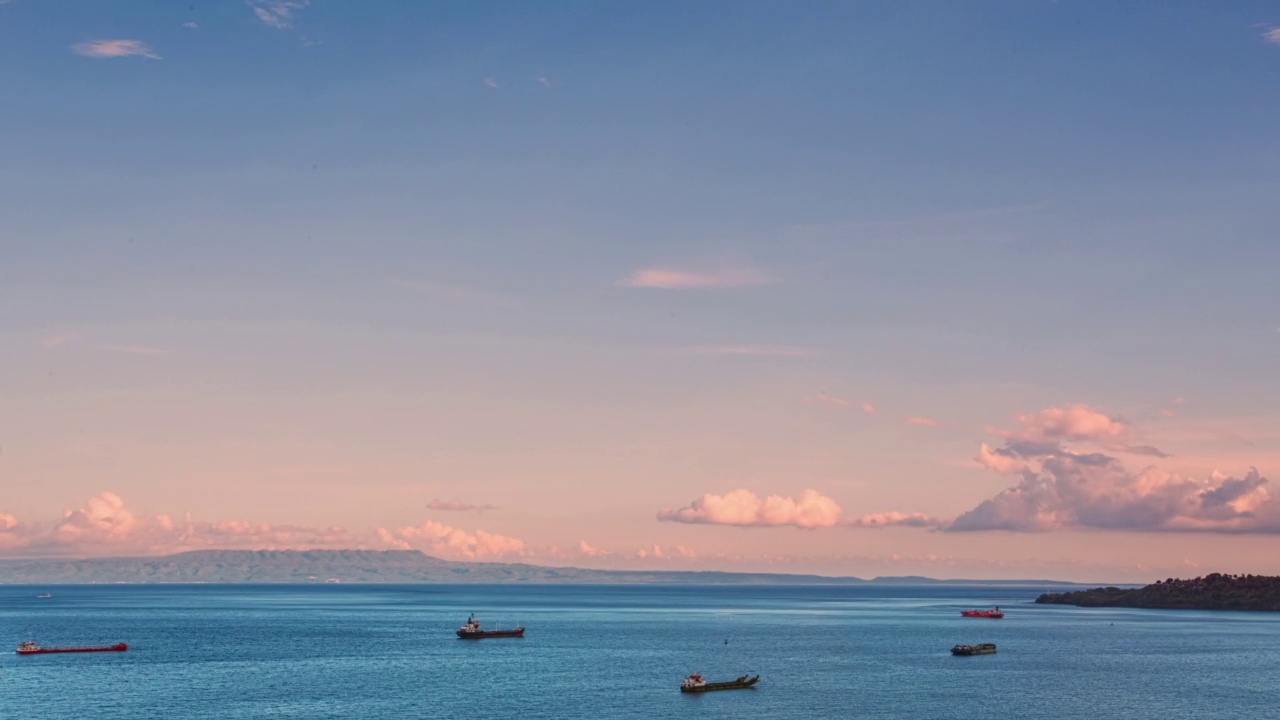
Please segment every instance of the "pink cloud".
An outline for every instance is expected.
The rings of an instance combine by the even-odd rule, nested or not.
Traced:
[[[886,512],[869,514],[848,521],[844,524],[853,527],[870,528],[893,527],[938,527],[947,524],[943,520],[921,513]]]
[[[74,332],[70,332],[59,335],[49,336],[40,339],[40,342],[45,348],[52,349],[76,340],[80,337],[79,333]]]
[[[1154,447],[1130,444],[1138,437],[1132,427],[1122,419],[1110,416],[1085,404],[1076,404],[1066,407],[1050,407],[1038,413],[1017,416],[1020,429],[997,433],[1009,441],[1011,446],[1036,447],[1057,446],[1064,442],[1090,442],[1098,444],[1109,450],[1165,458],[1165,453]]]
[[[826,405],[843,408],[860,407],[863,412],[868,415],[876,413],[877,409],[872,403],[868,402],[857,403],[843,398],[823,393],[819,393],[810,401],[814,404]]]
[[[704,345],[685,348],[686,352],[703,355],[745,356],[764,357],[812,357],[821,353],[818,349],[808,347],[785,345],[749,345]]]
[[[807,489],[797,498],[772,495],[762,499],[749,490],[739,488],[724,495],[705,494],[686,507],[674,510],[664,509],[658,513],[658,520],[687,523],[766,527],[771,526],[789,526],[806,529],[835,526],[839,521],[842,510],[836,501],[812,489]]]
[[[581,556],[590,558],[605,557],[613,554],[608,551],[592,546],[584,540],[580,540],[578,548],[578,552]]]
[[[922,417],[909,417],[904,420],[908,424],[919,426],[936,427],[942,424],[938,421],[933,419]]]
[[[986,443],[982,443],[976,460],[983,466],[999,473],[1009,475],[1020,474],[1028,470],[1028,464],[1015,453],[1006,449],[994,449]]]
[[[1133,472],[1116,458],[1099,452],[1074,451],[1063,447],[1061,439],[1137,454],[1165,456],[1159,451],[1126,443],[1135,433],[1129,425],[1080,404],[1069,408],[1051,408],[1038,414],[1020,416],[1021,429],[997,433],[1006,438],[1006,447],[996,450],[983,443],[977,461],[1000,474],[1019,476],[1019,482],[957,517],[947,529],[955,531],[989,530],[1042,531],[1073,527],[1085,527],[1118,530],[1190,530],[1230,532],[1280,533],[1280,504],[1270,495],[1267,479],[1251,468],[1242,479],[1218,474],[1201,481],[1149,466]]]
[[[119,344],[100,344],[96,346],[100,349],[115,352],[153,357],[161,357],[171,354],[171,350],[156,347],[135,345]]]
[[[433,499],[427,503],[426,507],[431,510],[444,511],[455,511],[460,512],[475,511],[480,512],[499,509],[496,506],[488,504],[480,505],[471,504],[455,500],[451,500],[447,501],[438,499]]]
[[[164,514],[149,518],[136,516],[118,495],[104,491],[86,501],[84,507],[66,511],[60,520],[43,530],[21,524],[11,516],[0,516],[0,550],[21,550],[30,555],[104,555],[169,553],[202,548],[305,549],[356,546],[358,540],[339,527],[319,528],[240,521],[194,522],[188,512],[179,522]]]
[[[1280,27],[1271,27],[1264,32],[1262,36],[1266,41],[1271,43],[1280,44]]]
[[[428,521],[419,526],[402,528],[395,531],[380,528],[377,533],[384,544],[401,549],[417,549],[431,555],[447,559],[479,560],[520,557],[527,554],[526,544],[518,539],[479,530],[470,532],[432,521]]]
[[[15,516],[5,513],[0,513],[0,552],[25,547],[29,542],[29,537],[24,527]]]
[[[86,57],[106,59],[129,57],[134,56],[158,60],[162,58],[148,46],[139,40],[123,39],[114,39],[112,40],[95,40],[83,42],[73,45],[71,49],[75,53]]]
[[[658,268],[649,268],[636,271],[620,284],[628,287],[656,289],[692,289],[736,287],[762,285],[776,282],[773,278],[759,270],[748,268],[733,268],[707,272],[697,272]]]

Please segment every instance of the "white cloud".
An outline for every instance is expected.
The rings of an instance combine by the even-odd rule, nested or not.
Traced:
[[[291,28],[298,12],[309,5],[309,0],[248,0],[248,4],[260,21],[269,26],[278,29],[287,29]]]
[[[1262,36],[1266,41],[1271,43],[1280,44],[1280,27],[1270,27],[1264,32]]]
[[[526,545],[521,540],[480,530],[469,532],[432,521],[428,521],[419,526],[402,528],[394,531],[379,529],[378,534],[384,543],[402,549],[417,549],[431,555],[447,559],[481,560],[520,557],[527,554]]]
[[[490,77],[487,77],[482,80],[482,82],[485,86],[489,88],[496,89],[500,87],[499,83],[495,79]]]

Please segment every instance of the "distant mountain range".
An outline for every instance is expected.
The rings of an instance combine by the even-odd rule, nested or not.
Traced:
[[[1012,581],[940,580],[915,576],[877,578],[872,580],[849,577],[785,574],[694,571],[620,571],[516,564],[445,561],[414,550],[371,551],[367,550],[260,551],[226,550],[201,550],[156,557],[0,560],[0,584],[208,583],[225,584],[260,583],[530,583],[633,584],[656,583],[699,584],[932,584],[936,583],[1070,585],[1074,583],[1039,580]]]

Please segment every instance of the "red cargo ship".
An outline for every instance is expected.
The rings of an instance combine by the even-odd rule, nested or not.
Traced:
[[[16,649],[17,654],[23,655],[69,653],[106,652],[120,652],[125,651],[129,648],[126,643],[117,643],[113,645],[105,646],[59,647],[41,647],[34,642],[22,642]]]
[[[997,607],[986,610],[981,610],[975,609],[962,611],[961,615],[965,617],[971,617],[984,618],[999,619],[1004,617],[1004,613]]]

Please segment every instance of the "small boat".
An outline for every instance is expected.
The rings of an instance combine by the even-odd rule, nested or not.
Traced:
[[[456,631],[458,637],[464,639],[502,638],[507,637],[523,637],[525,628],[521,626],[508,630],[499,629],[493,630],[483,630],[479,622],[472,613],[467,622]]]
[[[1000,619],[1004,617],[1004,613],[997,607],[985,610],[975,609],[962,611],[961,615],[965,617],[972,617],[983,618]]]
[[[709,683],[704,680],[700,674],[692,674],[683,680],[680,686],[680,692],[693,693],[723,690],[753,688],[760,679],[758,675],[751,677],[744,675],[732,681]]]
[[[37,643],[28,641],[19,644],[16,650],[17,654],[24,655],[70,653],[111,652],[122,652],[128,650],[128,645],[124,643],[118,643],[107,646],[48,647],[41,647]]]
[[[41,593],[43,594],[39,594],[35,597],[38,599],[48,599],[52,597],[52,595],[48,593]]]
[[[985,644],[971,645],[961,644],[955,645],[951,650],[951,654],[959,656],[968,656],[984,654],[993,654],[997,652],[997,646],[992,643],[983,643]]]

